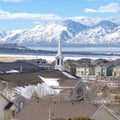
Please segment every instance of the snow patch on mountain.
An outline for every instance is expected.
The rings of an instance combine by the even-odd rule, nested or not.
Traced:
[[[52,46],[56,46],[59,39],[61,39],[63,45],[69,46],[70,45],[93,44],[113,44],[120,44],[120,24],[118,23],[112,22],[116,20],[112,18],[110,20],[104,19],[104,20],[92,18],[84,18],[77,22],[73,20],[66,20],[60,23],[61,22],[53,22],[41,24],[32,29],[24,30],[12,31],[0,32],[0,42],[3,43],[15,43],[26,46],[36,46],[34,45],[41,46],[45,46],[49,45]],[[88,25],[89,22],[92,25]]]

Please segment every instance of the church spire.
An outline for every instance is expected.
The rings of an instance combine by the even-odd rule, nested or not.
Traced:
[[[64,64],[63,59],[64,57],[62,55],[61,42],[59,38],[58,43],[58,49],[56,57],[55,65],[55,69],[57,69],[61,71],[65,70],[64,69]]]
[[[57,55],[62,55],[61,46],[61,42],[59,38],[58,43],[58,48]]]

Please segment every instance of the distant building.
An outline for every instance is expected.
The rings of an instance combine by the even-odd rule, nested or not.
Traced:
[[[120,75],[120,65],[118,66],[113,67],[112,76],[118,78]]]
[[[112,68],[115,66],[110,63],[102,63],[104,64],[100,64],[95,67],[95,76],[112,76]]]
[[[13,62],[8,62],[10,63],[2,62],[0,64],[0,69],[1,73],[0,71],[1,74],[10,73],[16,73],[20,72],[18,73],[25,72],[31,72],[42,71],[43,69],[38,66],[35,65],[25,61],[17,61]]]
[[[65,71],[67,71],[75,75],[76,75],[76,65],[72,64],[67,64],[66,62],[65,67]]]
[[[113,61],[113,63],[115,66],[119,66],[120,64],[120,59],[117,59]]]
[[[94,66],[90,65],[82,64],[76,67],[76,76],[83,77],[88,77],[96,75],[95,74],[95,70]]]
[[[87,86],[84,82],[80,81],[73,87],[75,88],[71,91],[71,95],[69,96],[71,96],[71,100],[75,102],[78,101],[84,101],[87,97]]]
[[[82,64],[76,67],[76,75],[80,77],[84,76],[87,75],[85,76],[89,75],[89,67],[84,64]]]

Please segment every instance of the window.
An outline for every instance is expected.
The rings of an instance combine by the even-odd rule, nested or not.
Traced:
[[[82,76],[84,73],[82,70],[81,72]]]
[[[12,110],[11,113],[11,117],[15,117],[15,110]]]
[[[59,59],[57,59],[57,65],[61,64],[60,63]]]

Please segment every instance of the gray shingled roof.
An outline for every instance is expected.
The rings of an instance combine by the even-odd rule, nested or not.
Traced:
[[[92,117],[92,116],[98,108],[98,107],[91,105],[93,104],[85,103],[76,103],[72,104],[71,102],[54,102],[56,103],[48,102],[41,101],[39,102],[35,101],[31,100],[33,101],[29,101],[23,110],[16,115],[16,119],[23,120],[48,120],[49,111],[50,109],[51,119],[52,120],[52,119],[65,118],[65,119],[77,117],[84,116]]]
[[[64,84],[65,81],[65,85],[69,84],[69,81],[72,81],[72,83],[70,83],[72,85],[73,83],[73,85],[78,81],[76,80],[71,79],[66,76],[61,72],[57,70],[53,70],[55,71],[43,72],[39,72],[25,73],[9,74],[1,74],[0,77],[0,81],[4,81],[9,82],[14,84],[14,86],[22,86],[31,85],[39,83],[40,83],[44,82],[37,76],[39,75],[46,78],[60,78],[60,82],[59,80],[61,87],[63,83]]]
[[[39,67],[29,63],[23,62],[8,62],[10,63],[4,62],[0,62],[0,72],[2,73],[6,73],[4,72],[9,71],[13,69],[16,70],[20,71],[22,65],[22,68],[23,72],[37,71],[41,69]]]

